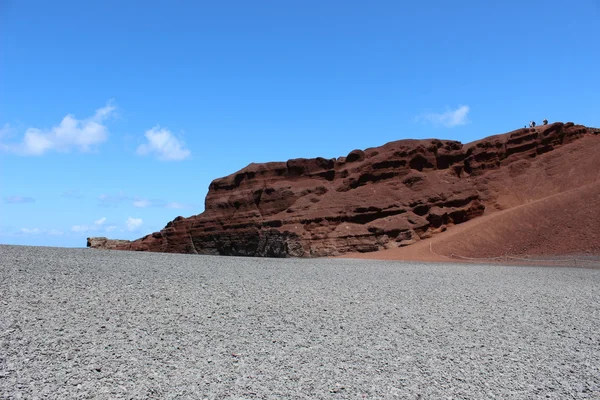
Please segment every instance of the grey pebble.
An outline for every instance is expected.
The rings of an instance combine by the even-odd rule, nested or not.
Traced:
[[[515,267],[326,259],[264,259],[50,248],[0,245],[0,398],[204,399],[490,399],[600,399],[600,270],[567,268]]]

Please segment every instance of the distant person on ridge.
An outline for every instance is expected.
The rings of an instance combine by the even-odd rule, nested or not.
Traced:
[[[548,120],[546,119],[543,120],[543,125],[547,125],[548,124]]]

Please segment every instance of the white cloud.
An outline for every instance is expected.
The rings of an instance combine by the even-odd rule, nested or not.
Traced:
[[[107,232],[111,232],[117,228],[115,225],[109,225],[111,226],[106,226],[105,231]]]
[[[139,146],[137,149],[137,155],[147,155],[152,153],[156,154],[159,160],[170,161],[176,161],[185,159],[190,156],[191,151],[185,148],[185,144],[174,136],[168,129],[156,126],[145,132],[145,136],[148,142]]]
[[[75,225],[71,227],[71,232],[82,233],[96,231],[100,230],[102,225],[107,221],[106,217],[103,217],[93,222],[95,223],[91,224],[93,225]]]
[[[145,208],[150,206],[153,204],[148,200],[144,199],[140,199],[133,202],[133,206],[137,208]]]
[[[115,108],[110,101],[106,106],[96,110],[94,115],[85,119],[78,120],[71,114],[66,115],[58,125],[46,130],[35,128],[29,128],[25,131],[22,143],[1,144],[0,149],[20,155],[41,155],[52,150],[63,152],[67,152],[74,148],[84,152],[89,150],[94,146],[106,141],[108,137],[108,130],[103,122],[114,113]]]
[[[126,225],[128,230],[130,231],[134,231],[140,228],[140,227],[143,223],[143,220],[140,218],[136,218],[128,217],[128,219],[126,221]]]
[[[81,233],[86,232],[92,230],[92,227],[85,225],[75,225],[70,229],[74,232]]]
[[[456,127],[454,126],[464,125],[469,122],[468,118],[468,114],[470,110],[470,107],[466,105],[460,105],[457,109],[453,110],[449,110],[445,112],[441,113],[429,113],[423,114],[417,118],[417,120],[424,121],[428,122],[435,126]]]
[[[7,204],[19,204],[30,203],[35,201],[35,199],[31,197],[17,196],[9,196],[4,198],[4,202]]]
[[[29,229],[27,228],[21,228],[20,231],[21,233],[26,234],[38,234],[42,233],[42,230],[38,228]]]
[[[34,228],[31,229],[27,228],[21,228],[18,232],[22,234],[33,235],[45,234],[53,236],[59,236],[64,234],[63,232],[55,229],[45,230],[46,229]]]

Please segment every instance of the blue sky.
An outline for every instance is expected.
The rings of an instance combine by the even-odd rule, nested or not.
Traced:
[[[84,247],[87,235],[134,239],[160,229],[177,215],[189,216],[202,212],[209,183],[215,178],[228,175],[253,162],[277,161],[300,157],[339,157],[354,149],[370,147],[405,138],[436,138],[470,141],[525,126],[531,119],[582,123],[589,126],[600,126],[600,4],[599,0],[482,2],[478,1],[259,1],[0,1],[0,243]]]

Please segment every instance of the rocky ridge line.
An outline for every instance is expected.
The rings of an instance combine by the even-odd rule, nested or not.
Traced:
[[[466,144],[445,140],[400,140],[374,148],[352,151],[346,157],[303,159],[249,165],[236,173],[215,180],[210,184],[203,213],[187,218],[177,217],[161,230],[134,241],[116,241],[104,238],[88,238],[88,246],[93,248],[199,254],[286,257],[332,256],[352,252],[367,252],[409,245],[443,231],[450,225],[468,221],[498,207],[496,194],[486,179],[487,172],[508,167],[517,161],[539,157],[586,135],[600,136],[600,130],[570,123],[557,123],[531,128],[525,128]]]

